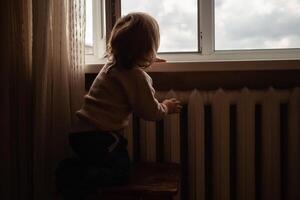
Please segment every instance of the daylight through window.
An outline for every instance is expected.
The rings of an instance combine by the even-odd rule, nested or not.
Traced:
[[[146,12],[153,16],[158,22],[160,27],[161,41],[160,45],[159,52],[198,52],[198,29],[197,0],[188,0],[184,1],[180,0],[150,0],[152,1],[144,0],[121,0],[121,16],[125,15],[130,12],[140,11],[142,12]]]
[[[300,0],[253,0],[249,1],[231,0],[215,0],[215,50],[232,50],[255,49],[268,49],[291,48],[300,48]]]
[[[86,25],[85,42],[85,54],[93,54],[93,20],[93,3],[92,1],[94,0],[86,0]]]
[[[100,58],[104,56],[106,39],[105,33],[110,31],[111,25],[112,17],[119,16],[123,16],[131,12],[146,12],[153,16],[159,23],[161,36],[160,41],[159,53],[163,53],[168,59],[176,61],[195,61],[203,59],[213,60],[258,59],[278,59],[278,55],[282,58],[297,58],[300,51],[300,0],[253,0],[249,1],[231,0],[148,0],[86,0],[86,53]],[[110,15],[104,16],[107,11]],[[105,30],[106,26],[110,27]]]

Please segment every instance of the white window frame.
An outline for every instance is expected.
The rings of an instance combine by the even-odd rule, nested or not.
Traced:
[[[93,10],[93,54],[87,54],[85,55],[85,59],[87,64],[97,64],[102,63],[105,61],[103,57],[105,53],[106,45],[106,36],[105,9],[105,0],[92,0]]]
[[[185,70],[196,70],[194,69],[204,70],[200,63],[207,62],[216,62],[220,63],[230,61],[228,62],[237,61],[265,61],[288,60],[300,60],[300,48],[294,49],[270,49],[248,50],[214,50],[214,10],[214,0],[198,0],[198,32],[199,52],[191,53],[159,53],[160,56],[168,61],[167,63],[161,65],[162,70],[171,68],[178,65],[178,62],[187,66],[192,62],[193,69],[189,69],[189,67],[185,67]],[[86,55],[87,70],[88,72],[92,65],[105,63],[105,59],[103,57],[105,49],[105,40],[106,36],[105,25],[105,6],[104,4],[105,0],[93,0],[94,34],[94,55]],[[224,70],[221,66],[219,70]],[[199,62],[199,68],[196,67]],[[286,69],[283,65],[282,69]]]

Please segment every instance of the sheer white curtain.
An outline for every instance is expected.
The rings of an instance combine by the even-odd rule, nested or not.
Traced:
[[[79,109],[84,92],[84,76],[83,72],[84,62],[85,15],[85,0],[47,0],[43,1],[37,0],[33,0],[33,69],[35,100],[33,150],[33,187],[34,199],[38,200],[43,199],[54,199],[55,190],[54,183],[54,171],[59,161],[65,158],[69,155],[69,149],[67,137],[71,125],[75,119],[74,114],[75,110]]]

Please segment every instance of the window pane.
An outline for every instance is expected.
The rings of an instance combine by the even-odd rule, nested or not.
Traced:
[[[231,50],[254,49],[268,49],[291,48],[300,48],[300,0],[252,0],[248,1],[234,0],[215,0],[215,50]]]
[[[160,26],[160,33],[161,35],[159,52],[193,52],[198,51],[198,38],[197,5],[197,0],[151,0],[122,0],[121,10],[122,16],[135,11],[145,12],[153,16],[158,22]]]
[[[86,0],[86,26],[85,43],[85,54],[93,54],[93,14],[92,1],[94,0]]]

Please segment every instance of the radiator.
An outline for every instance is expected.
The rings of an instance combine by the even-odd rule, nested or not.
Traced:
[[[300,182],[300,87],[289,90],[278,90],[271,88],[265,91],[244,89],[234,91],[226,91],[221,89],[213,91],[179,91],[157,92],[157,98],[161,100],[173,97],[178,98],[184,105],[180,114],[169,115],[160,121],[154,122],[145,121],[134,116],[130,117],[130,124],[124,132],[128,140],[128,147],[131,158],[135,161],[173,162],[181,163],[182,169],[182,181],[180,195],[180,199],[200,200],[299,200]]]

